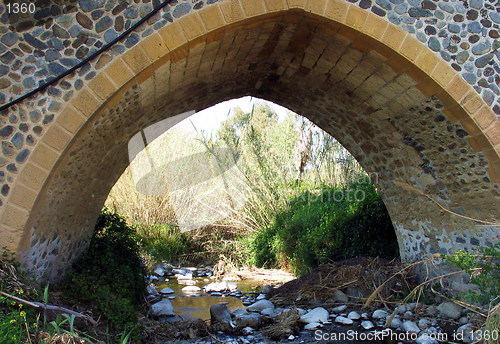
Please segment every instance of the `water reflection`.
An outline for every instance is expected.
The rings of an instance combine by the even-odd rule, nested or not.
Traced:
[[[222,302],[228,302],[228,308],[232,311],[243,306],[241,299],[235,297],[227,296],[216,297],[203,293],[203,289],[200,293],[184,292],[181,290],[187,285],[193,285],[201,288],[209,283],[216,282],[215,280],[194,279],[187,283],[186,280],[177,281],[177,279],[173,278],[167,282],[158,282],[156,286],[157,292],[166,287],[173,289],[175,293],[167,296],[174,296],[175,298],[171,300],[177,315],[198,318],[205,320],[210,320],[210,312],[209,310],[211,306]],[[260,291],[263,284],[261,281],[247,280],[237,282],[239,290],[243,292]]]

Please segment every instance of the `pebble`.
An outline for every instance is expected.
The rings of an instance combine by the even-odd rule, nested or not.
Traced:
[[[375,319],[385,319],[390,315],[387,311],[383,310],[377,310],[373,312],[372,317]]]
[[[343,305],[336,307],[332,309],[332,312],[335,313],[340,313],[346,310],[347,308],[347,306],[346,305]]]
[[[359,315],[360,314],[354,311],[352,311],[348,314],[348,318],[352,320],[358,320],[362,317]]]
[[[361,327],[366,330],[369,330],[374,328],[376,326],[370,321],[366,320],[361,322]]]
[[[335,322],[340,324],[349,325],[353,324],[353,320],[349,318],[347,318],[343,316],[338,316],[335,318]]]
[[[403,330],[407,331],[408,332],[419,333],[420,331],[419,327],[417,326],[415,322],[411,321],[405,321],[402,326]]]

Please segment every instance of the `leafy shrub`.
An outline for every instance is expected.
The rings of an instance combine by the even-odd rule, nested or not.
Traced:
[[[378,256],[391,259],[397,257],[399,253],[395,232],[384,204],[367,178],[351,184],[344,189],[332,188],[325,188],[316,193],[307,190],[291,201],[287,209],[276,216],[272,224],[264,229],[254,237],[252,242],[253,256],[253,263],[259,266],[273,267],[278,266],[290,269],[300,274],[306,273],[316,266],[337,260],[360,256]]]
[[[500,297],[500,242],[490,247],[482,248],[481,254],[474,254],[460,250],[451,255],[446,256],[447,262],[457,266],[469,274],[471,278],[471,282],[478,287],[478,291],[472,290],[462,295],[465,299],[476,302],[483,303],[497,302]]]
[[[145,289],[145,269],[140,256],[140,247],[138,238],[133,228],[127,225],[124,219],[116,214],[104,209],[100,214],[91,239],[88,251],[82,255],[67,275],[63,288],[66,294],[74,300],[86,303],[92,307],[101,315],[109,321],[112,326],[119,330],[136,326],[137,322],[137,313],[141,307],[141,299]]]

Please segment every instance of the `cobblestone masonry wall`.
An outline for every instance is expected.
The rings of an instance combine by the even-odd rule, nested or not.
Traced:
[[[398,232],[403,258],[411,261],[431,252],[443,252],[462,247],[467,249],[498,240],[498,227],[480,227],[442,212],[433,202],[394,185],[396,179],[426,192],[454,212],[487,220],[499,216],[498,157],[499,146],[498,123],[500,91],[499,40],[500,6],[495,0],[447,1],[413,0],[309,1],[289,0],[243,1],[229,0],[184,1],[174,0],[124,39],[97,58],[43,91],[1,112],[0,201],[1,240],[22,254],[25,266],[39,275],[57,276],[85,246],[85,240],[108,191],[127,163],[124,143],[141,127],[183,110],[201,109],[229,97],[253,94],[275,101],[309,117],[335,136],[354,154],[367,170],[379,173],[378,182]],[[110,42],[159,5],[159,1],[125,1],[109,0],[47,1],[39,0],[34,16],[7,15],[5,4],[0,6],[0,104],[4,105],[64,72]],[[348,7],[354,18],[351,26],[356,28],[358,18],[373,20],[373,28],[391,23],[426,45],[433,54],[450,66],[479,94],[480,98],[463,99],[468,111],[478,113],[477,120],[463,119],[462,109],[450,107],[434,96],[440,88],[424,81],[426,75],[401,65],[378,42],[358,39],[355,32],[327,26],[317,29],[322,20],[310,17],[300,26],[293,15],[252,21],[236,29],[233,23],[253,15],[262,6],[270,12],[288,7],[331,10],[331,17],[344,18]],[[148,64],[137,59],[126,66],[112,63],[166,27],[183,19],[187,28],[190,18],[198,18],[203,17],[205,30],[210,31],[211,20],[219,16],[228,23],[227,29],[202,42],[191,43],[172,52],[169,60],[145,72],[140,72]],[[123,84],[129,75],[139,75],[138,86],[125,91],[89,121],[81,100],[105,103],[116,90],[103,75],[110,75],[113,85]],[[236,20],[207,9],[230,3]],[[193,42],[200,33],[179,32]],[[98,95],[86,98],[88,86]],[[234,76],[247,82],[235,86]],[[394,31],[394,40],[403,39],[399,31]],[[438,73],[433,64],[426,73]],[[157,90],[160,79],[165,90]],[[71,111],[66,111],[68,103],[74,104]],[[165,52],[156,46],[158,56]],[[465,86],[453,79],[463,90]]]

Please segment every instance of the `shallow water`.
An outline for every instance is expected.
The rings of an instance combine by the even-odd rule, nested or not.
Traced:
[[[181,290],[187,284],[180,284],[175,277],[171,277],[168,282],[158,282],[156,288],[158,292],[164,288],[169,287],[174,290],[174,294],[167,295],[176,297],[171,301],[177,315],[181,316],[186,315],[190,317],[199,318],[205,320],[210,320],[210,306],[224,302],[228,303],[228,308],[232,311],[238,308],[243,307],[242,300],[238,298],[230,296],[215,297],[203,292],[203,290],[199,293],[186,293]],[[260,281],[249,280],[237,281],[239,290],[245,293],[253,291],[260,291],[264,284]],[[209,280],[205,278],[194,278],[195,284],[190,284],[201,288],[209,283],[220,282],[217,280]]]

